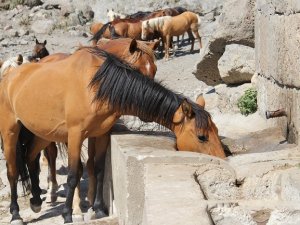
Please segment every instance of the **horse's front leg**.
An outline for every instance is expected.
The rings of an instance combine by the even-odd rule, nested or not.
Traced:
[[[84,139],[82,134],[81,133],[81,127],[77,128],[69,129],[68,134],[68,164],[69,170],[68,174],[67,183],[68,188],[66,200],[64,208],[62,213],[64,220],[65,223],[71,223],[72,221],[72,206],[74,194],[75,189],[80,179],[79,174],[80,159],[81,147]]]
[[[96,195],[94,205],[94,209],[96,214],[96,218],[101,218],[107,216],[107,209],[105,208],[103,196],[103,182],[104,178],[105,158],[107,149],[109,142],[109,133],[108,133],[104,135],[96,138],[95,147],[96,148],[95,155],[95,174],[97,182],[96,189]]]
[[[168,60],[169,58],[169,50],[170,40],[170,36],[168,35],[167,34],[164,38],[165,52],[165,57],[164,55],[165,60]]]
[[[35,136],[32,144],[28,151],[27,156],[27,164],[31,181],[32,186],[31,188],[32,196],[33,196],[30,200],[30,206],[33,211],[37,213],[41,210],[42,200],[40,196],[41,194],[41,189],[39,185],[39,178],[40,168],[39,159],[40,151],[50,144],[50,142],[42,139],[36,136]]]
[[[80,189],[80,182],[79,182],[78,183],[75,189],[73,203],[73,218],[78,222],[83,221],[83,216],[80,205],[81,204]],[[82,178],[83,170],[83,166],[81,161],[80,159],[78,169],[79,177],[79,181],[80,181],[81,176]]]
[[[89,138],[88,141],[88,157],[87,164],[88,180],[89,183],[88,188],[88,192],[87,197],[89,202],[89,206],[92,207],[94,203],[95,197],[96,180],[95,173],[95,166],[94,162],[95,156],[96,147],[95,149],[96,143],[96,138]]]

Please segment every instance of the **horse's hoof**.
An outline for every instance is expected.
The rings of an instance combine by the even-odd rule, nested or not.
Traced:
[[[39,205],[36,205],[30,204],[30,206],[33,212],[37,213],[41,211],[41,205],[37,206]]]
[[[83,222],[84,220],[84,216],[79,214],[74,214],[72,215],[73,221],[74,222]]]
[[[99,218],[107,217],[107,214],[102,210],[97,210],[96,213],[96,219],[101,219]]]
[[[94,210],[91,208],[87,209],[89,210],[84,214],[84,221],[88,222],[88,221],[96,219],[96,216]]]
[[[24,225],[23,220],[21,219],[17,219],[12,221],[9,223],[12,225]]]

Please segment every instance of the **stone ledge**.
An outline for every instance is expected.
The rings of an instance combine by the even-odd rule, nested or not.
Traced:
[[[170,225],[181,224],[190,225],[237,224],[237,220],[242,224],[255,224],[263,213],[265,220],[273,220],[278,215],[297,214],[300,208],[299,199],[294,197],[300,195],[300,179],[298,179],[300,159],[300,153],[298,148],[271,152],[248,154],[230,157],[226,161],[205,155],[189,152],[178,152],[174,150],[174,139],[169,137],[135,134],[111,135],[111,155],[114,204],[116,208],[114,212],[119,218],[119,224],[142,224],[147,225],[166,224]]]

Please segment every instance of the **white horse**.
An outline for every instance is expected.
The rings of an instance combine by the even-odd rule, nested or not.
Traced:
[[[114,9],[110,9],[108,10],[107,8],[107,15],[109,22],[110,22],[116,19],[122,19],[126,18],[126,15],[125,14],[117,13],[119,12],[114,12]]]
[[[12,57],[3,62],[0,69],[0,81],[1,79],[5,73],[9,72],[10,69],[15,68],[22,64],[23,62],[23,56],[19,54],[18,56]]]

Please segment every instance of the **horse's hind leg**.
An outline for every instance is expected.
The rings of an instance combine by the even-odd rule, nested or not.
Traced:
[[[191,42],[191,47],[190,51],[191,53],[194,49],[194,45],[195,39],[192,33],[191,29],[190,28],[187,32],[190,40],[191,40],[192,44]]]
[[[37,213],[41,210],[41,206],[42,202],[40,195],[41,195],[41,189],[39,185],[39,180],[40,166],[39,161],[40,151],[50,144],[50,142],[42,139],[36,136],[35,137],[31,147],[28,152],[27,159],[27,163],[31,180],[32,186],[32,187],[31,191],[33,196],[30,200],[30,206],[33,211]]]
[[[103,182],[104,178],[105,158],[107,149],[109,142],[109,133],[106,134],[100,137],[96,138],[95,149],[96,147],[95,164],[95,174],[97,181],[96,191],[96,195],[94,205],[94,209],[96,214],[96,218],[101,218],[106,216],[108,212],[107,211],[104,204],[103,193]]]
[[[198,29],[194,29],[196,30],[193,30],[193,32],[195,36],[198,40],[199,42],[199,46],[201,50],[202,46],[202,41],[198,31]]]
[[[7,171],[7,175],[10,186],[11,192],[11,197],[10,212],[12,215],[11,223],[18,224],[20,225],[23,224],[22,218],[20,217],[19,210],[19,206],[17,202],[17,185],[19,173],[18,172],[17,166],[16,147],[19,132],[20,128],[18,124],[14,124],[14,125],[7,129],[6,128],[4,133],[2,129],[1,131],[2,139],[3,137],[4,154],[6,161]]]
[[[50,191],[50,197],[51,203],[52,203],[56,202],[57,198],[57,193],[56,193],[58,189],[58,185],[56,177],[56,160],[58,151],[56,146],[55,142],[51,142],[45,149],[44,154],[45,152],[45,156],[48,162],[48,178],[47,178]]]

